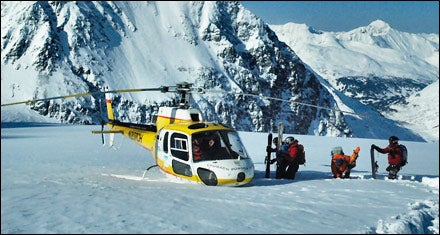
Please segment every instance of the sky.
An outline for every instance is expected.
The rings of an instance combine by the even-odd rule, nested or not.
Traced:
[[[372,21],[379,19],[388,23],[391,27],[403,32],[416,33],[439,33],[439,1],[240,1],[244,6],[262,19],[268,24],[278,25],[285,24],[289,22],[298,23],[304,23],[316,29],[331,32],[349,31],[356,28],[368,25]]]
[[[305,146],[306,164],[301,166],[294,180],[275,179],[275,165],[271,166],[270,178],[264,178],[264,161],[267,133],[238,132],[255,166],[255,177],[250,183],[242,187],[219,187],[188,183],[167,177],[156,168],[150,169],[142,179],[145,168],[154,164],[152,154],[124,136],[116,135],[114,149],[101,145],[101,136],[92,134],[91,130],[99,130],[100,126],[84,126],[38,123],[1,123],[1,234],[53,233],[57,234],[70,233],[177,233],[227,234],[234,233],[269,234],[316,233],[345,234],[351,233],[410,234],[439,234],[439,143],[430,143],[399,141],[408,147],[409,154],[408,163],[400,172],[397,180],[387,180],[386,155],[375,153],[379,168],[376,179],[371,178],[369,148],[372,143],[384,148],[388,140],[292,135]],[[352,170],[350,179],[333,179],[330,170],[330,149],[335,146],[342,146],[346,154],[359,145],[361,149],[356,167]]]

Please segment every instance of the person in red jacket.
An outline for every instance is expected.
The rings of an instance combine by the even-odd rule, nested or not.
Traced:
[[[293,139],[293,142],[289,145],[288,150],[289,154],[289,158],[287,158],[288,162],[288,166],[285,173],[285,178],[294,180],[297,172],[299,169],[299,165],[297,157],[298,151],[298,141],[297,139]]]
[[[277,165],[276,178],[279,179],[283,178],[286,179],[291,179],[291,180],[295,179],[296,174],[299,168],[299,164],[296,158],[298,150],[298,142],[295,138],[290,136],[286,138],[283,142],[282,146],[280,148],[277,152]]]
[[[384,154],[388,152],[388,162],[389,166],[385,170],[389,172],[388,178],[391,179],[396,179],[397,175],[397,174],[400,170],[400,164],[402,156],[402,151],[398,143],[399,138],[395,136],[391,136],[389,139],[389,145],[385,148],[381,148],[377,146],[374,144],[371,145],[371,149],[374,149],[380,153]]]
[[[193,160],[194,162],[202,160],[202,154],[203,156],[201,149],[201,140],[196,138],[193,141],[192,150],[193,148]]]

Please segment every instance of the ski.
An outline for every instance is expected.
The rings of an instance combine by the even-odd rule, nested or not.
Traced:
[[[276,148],[277,154],[280,149],[283,142],[283,138],[284,126],[282,122],[279,122],[278,125],[278,135],[277,139]],[[282,170],[279,162],[277,162],[276,171],[276,179],[281,179],[282,177]],[[278,158],[278,154],[276,157]]]
[[[271,132],[270,134],[269,132],[267,142],[265,163],[266,165],[265,178],[270,178],[270,167],[272,160],[271,162],[272,144],[272,140],[273,136]],[[276,150],[279,150],[280,147],[282,142],[283,132],[284,129],[283,124],[281,121],[279,124],[278,122],[278,141],[276,144]]]
[[[372,147],[370,150],[371,160],[372,174],[372,178],[375,179],[376,179],[376,174],[378,167],[377,161],[375,161],[374,150]]]
[[[267,145],[266,152],[267,152],[265,161],[266,165],[265,178],[270,178],[270,168],[271,156],[272,150],[271,152],[272,144],[272,133],[270,133],[268,134]]]
[[[282,143],[283,135],[284,127],[282,122],[279,122],[278,125],[278,136],[277,149],[278,151],[280,148]]]

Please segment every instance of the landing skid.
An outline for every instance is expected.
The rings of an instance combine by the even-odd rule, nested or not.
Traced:
[[[159,166],[157,164],[155,165],[150,166],[147,168],[146,169],[143,174],[142,177],[143,178],[145,178],[145,176],[148,170],[149,170],[154,167],[155,167]]]

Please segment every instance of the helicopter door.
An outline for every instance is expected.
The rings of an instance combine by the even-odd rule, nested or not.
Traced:
[[[176,133],[171,133],[170,138],[170,152],[172,156],[172,168],[175,173],[178,174],[190,177],[192,176],[191,166],[190,166],[188,161],[189,159],[189,153],[188,136],[184,134],[175,132]]]

